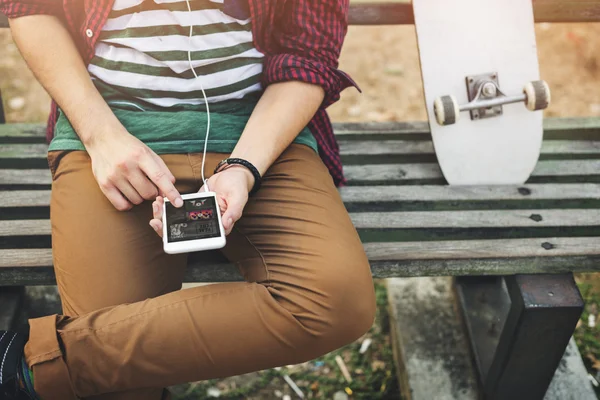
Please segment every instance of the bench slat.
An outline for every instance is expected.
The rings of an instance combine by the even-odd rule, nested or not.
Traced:
[[[356,229],[392,229],[465,228],[488,228],[559,227],[564,228],[568,227],[597,226],[600,235],[600,210],[596,209],[546,210],[516,210],[470,211],[392,212],[378,213],[374,212],[356,213],[349,213]],[[8,220],[0,221],[0,237],[21,236],[32,236],[51,235],[50,220],[44,219],[35,219],[33,220]],[[533,216],[541,216],[541,220],[537,220]]]
[[[0,184],[11,185],[27,184],[38,185],[51,185],[51,175],[49,169],[31,169],[27,170],[11,169],[0,169]]]
[[[523,210],[463,211],[421,212],[350,213],[351,218],[355,226],[359,229],[389,229],[440,228],[487,228],[510,227],[562,227],[585,226],[598,226],[600,235],[600,210],[595,209],[587,210]],[[533,216],[541,216],[542,220],[538,221]],[[0,223],[0,233],[2,228]]]
[[[600,237],[580,238],[555,238],[515,239],[464,241],[399,242],[383,243],[365,243],[364,247],[370,261],[417,260],[472,259],[497,258],[546,257],[588,255],[600,255]],[[0,251],[0,268],[17,267],[46,267],[52,265],[52,249],[6,249]],[[552,248],[548,251],[544,246],[548,247],[547,244],[551,244]]]
[[[443,179],[442,173],[438,164],[430,163],[424,164],[392,164],[370,165],[349,165],[344,168],[345,173],[349,181],[360,181],[364,182],[375,181],[398,181],[416,179]],[[532,174],[533,177],[567,176],[572,175],[596,175],[600,174],[600,161],[594,160],[545,160],[539,162]]]
[[[333,124],[336,135],[341,140],[347,140],[357,137],[376,135],[397,135],[411,137],[423,137],[419,140],[430,140],[430,129],[427,121],[398,121],[396,122],[350,122]],[[600,117],[583,117],[579,118],[544,118],[544,131],[546,139],[554,139],[558,137],[569,140],[600,140]],[[12,123],[10,124],[0,124],[0,141],[9,139],[16,139],[20,137],[45,139],[45,125],[28,123]]]
[[[459,241],[417,243],[370,243],[364,245],[375,278],[426,276],[506,275],[534,273],[600,272],[600,238],[540,238],[538,239],[504,240],[489,240],[469,242]],[[50,249],[29,249],[25,250],[0,250],[0,280],[5,285],[36,284],[51,284],[55,283]],[[233,266],[216,261],[209,263],[199,263],[197,258],[192,258],[185,278],[185,282],[241,281],[239,273]],[[551,250],[546,250],[547,244],[552,244]]]
[[[367,155],[435,155],[433,143],[429,140],[425,141],[389,140],[369,140],[363,141],[347,140],[339,139],[340,151],[343,156],[350,155],[356,156]],[[589,155],[596,154],[600,154],[600,141],[545,141],[542,146],[541,154],[584,154]],[[45,160],[47,156],[48,145],[41,143],[39,144],[0,144],[0,159],[36,159]]]
[[[408,201],[456,201],[511,200],[580,199],[600,199],[600,184],[532,184],[519,187],[513,186],[424,186],[388,186],[383,189],[379,186],[349,187],[344,187],[340,189],[344,203]]]
[[[403,155],[410,154],[422,154],[433,155],[435,154],[433,142],[429,141],[380,140],[361,141],[345,140],[338,140],[340,147],[340,151],[342,155],[380,155],[399,154]],[[600,141],[544,141],[542,147],[541,154],[596,154],[600,153]],[[5,153],[4,146],[0,146],[0,158]],[[40,148],[40,154],[45,158],[45,152]],[[12,150],[11,153],[16,153]]]
[[[598,0],[581,0],[577,1],[553,0],[537,0],[534,4],[534,12],[536,22],[596,22],[600,21],[600,4]],[[354,4],[350,5],[349,20],[350,25],[401,25],[414,24],[414,19],[412,5],[404,2],[388,3],[383,3]],[[5,16],[0,13],[0,28],[8,27],[8,22]]]
[[[580,0],[576,1],[554,0],[538,0],[533,3],[535,19],[536,22],[596,22],[600,21],[600,2],[596,0]],[[401,25],[414,24],[414,18],[411,4],[406,2],[396,3],[385,3],[372,3],[364,4],[356,3],[351,5],[349,18],[350,24],[359,25]]]
[[[600,199],[600,184],[584,184],[536,184],[519,186],[436,186],[430,185],[409,187],[405,186],[389,186],[382,190],[381,186],[347,187],[340,188],[340,192],[345,203],[397,202],[420,201],[426,202],[445,201],[480,201],[491,200],[506,201],[523,200],[532,201],[539,200]],[[0,204],[0,208],[23,207],[49,207],[51,191],[45,190],[30,190],[28,191],[0,191],[0,196],[3,200]]]
[[[350,182],[354,181],[367,182],[398,181],[420,179],[444,179],[438,164],[430,163],[422,164],[392,164],[370,165],[349,165],[344,168],[347,177]],[[538,163],[532,175],[534,177],[570,176],[600,175],[600,160],[545,160]],[[12,169],[0,169],[0,184],[11,185],[26,184],[51,185],[51,180],[50,172],[45,169],[30,169],[26,170]]]

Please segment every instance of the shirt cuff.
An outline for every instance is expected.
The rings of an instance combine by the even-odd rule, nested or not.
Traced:
[[[263,83],[265,87],[273,83],[288,81],[299,81],[319,85],[325,90],[325,96],[322,107],[325,108],[339,100],[341,91],[349,87],[354,87],[360,92],[362,92],[354,80],[346,73],[323,63],[306,58],[289,54],[279,54],[266,58],[265,67],[265,72],[263,75]]]
[[[45,15],[62,16],[62,5],[57,6],[55,3],[51,4],[48,2],[30,1],[24,0],[20,1],[6,0],[0,0],[0,13],[9,18],[15,18],[32,15]]]

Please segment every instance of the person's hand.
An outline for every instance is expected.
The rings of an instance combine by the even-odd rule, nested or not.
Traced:
[[[248,200],[248,195],[254,184],[254,178],[251,172],[242,166],[234,165],[221,172],[214,175],[207,180],[210,191],[216,193],[222,217],[223,226],[227,236],[231,232],[236,222],[241,218],[243,210]],[[155,230],[158,235],[162,237],[163,226],[162,221],[164,200],[159,195],[153,203],[153,218],[150,222],[151,227]],[[201,192],[205,190],[204,185],[200,191]]]
[[[166,196],[177,208],[183,204],[180,194],[174,186],[175,178],[161,158],[137,138],[125,131],[104,136],[96,140],[86,148],[91,158],[93,174],[101,190],[117,210],[124,211],[131,209],[135,205],[139,205],[145,200],[153,200],[160,194]]]

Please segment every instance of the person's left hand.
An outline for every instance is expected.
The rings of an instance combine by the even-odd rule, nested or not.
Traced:
[[[207,180],[210,191],[216,193],[222,217],[223,226],[227,236],[231,232],[236,222],[241,218],[243,210],[248,200],[248,195],[254,184],[254,178],[251,172],[242,166],[234,165],[212,176]],[[162,215],[164,199],[160,195],[153,203],[153,218],[150,222],[151,227],[162,237]],[[204,185],[199,192],[205,191]]]

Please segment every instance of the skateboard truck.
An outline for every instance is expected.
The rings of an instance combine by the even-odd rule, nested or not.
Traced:
[[[469,111],[472,120],[490,118],[499,116],[503,114],[502,105],[524,102],[527,108],[531,111],[543,110],[549,106],[551,96],[549,87],[545,81],[541,80],[528,82],[525,86],[521,94],[509,96],[503,93],[498,85],[498,73],[486,74],[466,77],[466,81],[469,100],[467,104],[459,105],[455,97],[451,95],[444,96],[436,98],[434,102],[434,111],[437,122],[441,125],[450,125],[458,122],[460,112]]]

